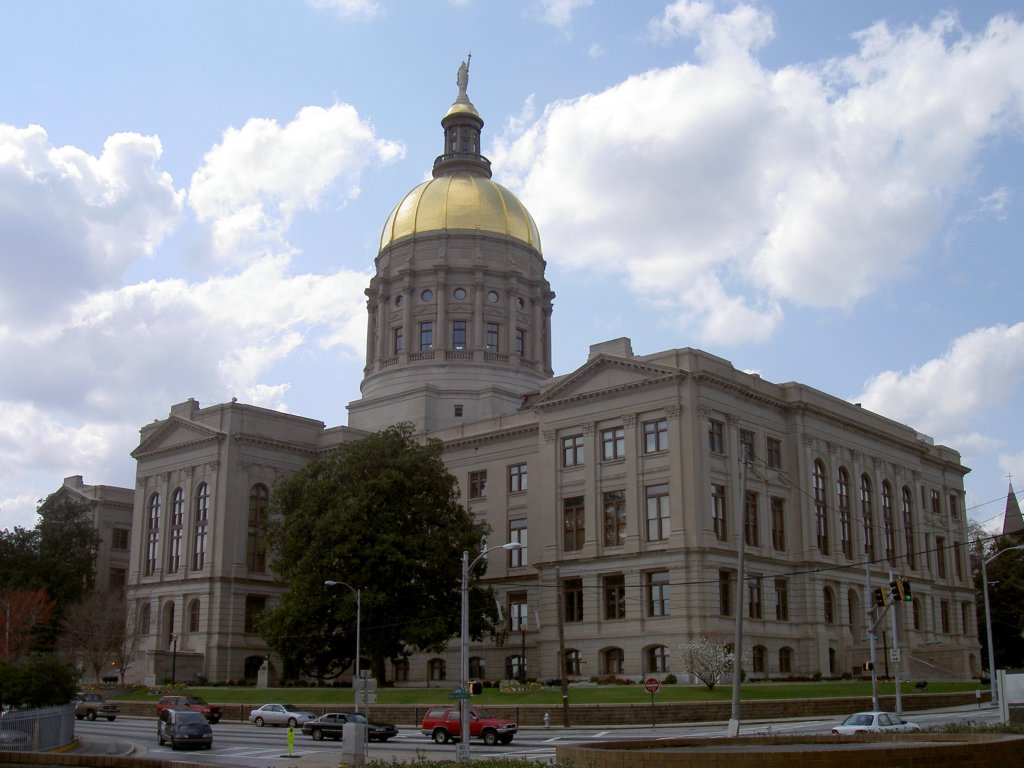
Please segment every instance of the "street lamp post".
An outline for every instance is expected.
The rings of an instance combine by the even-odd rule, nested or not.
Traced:
[[[356,649],[354,667],[353,689],[354,693],[354,706],[357,713],[359,712],[359,704],[357,692],[357,686],[362,685],[363,689],[364,715],[369,719],[369,713],[366,692],[366,687],[360,677],[361,637],[361,588],[357,589],[345,582],[334,580],[325,580],[324,585],[328,587],[339,585],[346,587],[356,596],[357,609],[356,632]]]
[[[981,566],[983,581],[983,592],[986,626],[990,682],[991,703],[995,705],[998,700],[995,663],[988,588],[987,572],[986,565],[1007,551],[1024,549],[1024,543],[998,551],[988,559],[982,559]]]
[[[468,650],[469,602],[468,597],[469,575],[473,567],[493,549],[515,550],[523,548],[521,542],[509,542],[497,547],[488,548],[484,546],[479,554],[470,562],[468,550],[462,553],[461,594],[461,621],[460,646],[461,650],[460,671],[462,696],[459,700],[460,724],[460,744],[456,754],[457,762],[468,762],[470,758],[469,731],[468,682]]]

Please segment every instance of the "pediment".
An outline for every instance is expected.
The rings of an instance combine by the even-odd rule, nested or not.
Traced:
[[[144,437],[140,444],[131,454],[133,458],[139,459],[146,456],[180,449],[186,447],[192,447],[203,443],[220,441],[227,435],[223,432],[176,416],[171,416],[156,429]]]
[[[560,378],[548,389],[544,391],[531,403],[534,407],[543,408],[570,402],[617,395],[624,392],[678,381],[686,376],[686,372],[676,368],[647,363],[634,359],[601,355],[589,361],[575,371]]]

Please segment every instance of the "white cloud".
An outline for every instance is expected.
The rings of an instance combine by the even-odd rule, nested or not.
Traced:
[[[545,236],[545,254],[572,267],[624,274],[632,290],[649,300],[670,303],[682,330],[719,343],[763,338],[781,321],[785,303],[848,309],[873,292],[914,273],[919,257],[947,224],[953,204],[968,191],[979,150],[989,139],[1024,126],[1024,28],[1011,17],[997,17],[979,35],[966,34],[944,13],[928,28],[892,29],[881,23],[857,35],[857,53],[821,64],[769,70],[754,55],[774,34],[770,16],[744,4],[718,14],[713,3],[674,3],[650,30],[665,41],[696,34],[700,61],[635,76],[603,91],[548,105],[535,121],[512,120],[489,154],[505,180],[523,197]],[[713,285],[730,308],[756,313],[754,325],[723,322],[730,312],[707,300],[706,285]]]
[[[284,127],[271,119],[252,118],[240,129],[231,128],[225,131],[222,141],[205,155],[203,164],[192,177],[188,200],[200,221],[212,224],[214,247],[220,256],[241,262],[282,248],[285,233],[297,211],[316,208],[325,194],[339,186],[343,200],[357,196],[361,172],[373,159],[386,164],[403,156],[405,150],[399,143],[377,138],[372,127],[350,105],[339,104],[329,108],[305,107]]]
[[[338,18],[356,20],[371,20],[384,14],[384,9],[382,4],[376,0],[306,0],[308,6],[317,10],[324,10],[333,12]]]
[[[538,14],[542,21],[553,26],[566,27],[571,23],[573,14],[579,9],[592,5],[593,0],[539,0],[537,4],[538,8]]]
[[[596,42],[590,45],[588,49],[587,55],[591,58],[595,59],[603,57],[605,52],[602,45]]]

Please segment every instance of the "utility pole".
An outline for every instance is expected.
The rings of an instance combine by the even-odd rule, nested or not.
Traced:
[[[556,566],[555,571],[557,602],[558,633],[560,668],[561,689],[563,716],[563,727],[570,728],[570,718],[568,684],[567,677],[567,664],[564,631],[564,590],[563,583],[560,577],[560,568]]]
[[[875,712],[880,709],[879,705],[876,654],[876,642],[877,638],[875,630],[876,623],[873,619],[874,595],[871,585],[869,550],[867,542],[865,542],[865,609],[869,640],[872,695],[872,707]]]
[[[739,734],[741,709],[740,704],[740,690],[742,675],[742,636],[745,581],[745,548],[747,507],[746,502],[746,490],[747,468],[750,461],[748,454],[747,446],[741,443],[742,458],[740,464],[740,499],[737,530],[738,536],[737,582],[736,589],[736,613],[734,647],[731,714],[728,726],[728,736],[736,738]]]
[[[900,680],[900,659],[901,651],[899,643],[897,612],[894,605],[897,601],[897,595],[890,593],[890,597],[893,603],[893,608],[891,616],[891,626],[892,630],[894,651],[893,655],[895,688],[895,709],[897,714],[902,714],[902,706]],[[889,568],[889,577],[890,585],[895,584],[895,578],[891,565]]]

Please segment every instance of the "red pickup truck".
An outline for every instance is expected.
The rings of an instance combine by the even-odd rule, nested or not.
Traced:
[[[469,730],[470,736],[481,738],[486,745],[509,744],[518,729],[517,722],[498,717],[493,717],[478,708],[472,708],[470,712]],[[424,716],[421,727],[421,732],[440,744],[460,739],[460,719],[458,706],[447,705],[428,708]]]

